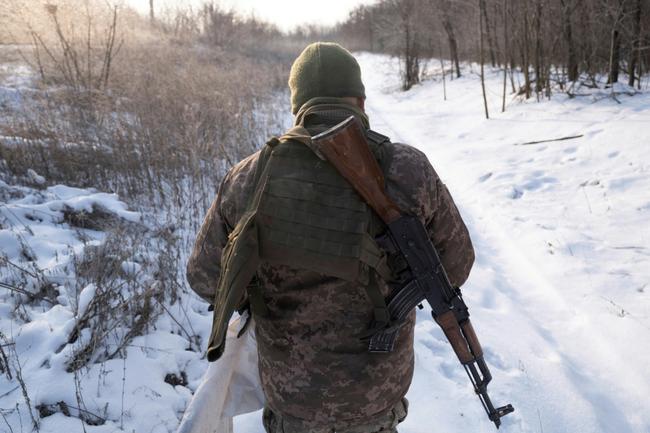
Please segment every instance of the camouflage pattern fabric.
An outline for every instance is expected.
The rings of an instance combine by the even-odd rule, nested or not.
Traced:
[[[367,329],[373,317],[372,307],[363,286],[318,273],[283,265],[263,264],[257,272],[269,315],[255,318],[261,380],[269,409],[295,427],[310,431],[341,425],[363,424],[365,420],[391,410],[405,395],[412,379],[414,358],[413,347],[414,311],[399,332],[394,351],[386,354],[368,353],[367,343],[358,339]],[[389,163],[386,169],[387,192],[403,210],[417,216],[423,221],[453,284],[459,286],[465,283],[474,260],[474,251],[466,228],[450,194],[423,153],[408,145],[387,143],[384,151]],[[213,298],[220,272],[220,256],[228,235],[243,213],[254,187],[252,179],[259,155],[259,151],[239,163],[228,173],[198,235],[188,266],[188,279],[193,289],[210,303]],[[388,286],[380,281],[383,294],[388,295]],[[311,133],[324,129],[307,126]]]
[[[304,430],[300,424],[296,425],[289,419],[287,419],[273,412],[270,408],[266,407],[263,414],[263,423],[267,433],[397,433],[397,425],[405,419],[408,413],[408,400],[404,397],[390,410],[366,420],[361,424],[355,424],[351,425],[342,423],[338,423],[332,427]]]

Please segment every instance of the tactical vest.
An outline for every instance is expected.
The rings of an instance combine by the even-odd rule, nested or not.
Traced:
[[[384,300],[375,284],[370,284],[372,269],[384,279],[391,277],[385,256],[373,238],[384,228],[370,208],[330,163],[320,158],[312,148],[310,134],[305,128],[297,126],[280,138],[270,140],[260,154],[254,180],[256,187],[245,213],[229,237],[221,258],[221,274],[216,294],[212,333],[208,349],[208,361],[217,360],[223,353],[226,329],[230,318],[260,264],[267,263],[309,270],[360,284],[367,288],[368,294],[375,309],[375,319],[380,322],[388,319]],[[389,139],[371,131],[369,135],[371,149],[381,162],[382,146]],[[265,307],[251,299],[254,314]],[[255,287],[248,287],[252,299],[255,295]]]

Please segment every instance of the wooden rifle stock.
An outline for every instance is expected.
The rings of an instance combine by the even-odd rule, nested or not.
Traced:
[[[387,225],[400,217],[401,213],[398,207],[384,192],[385,182],[382,171],[374,156],[371,152],[364,133],[355,118],[351,116],[343,122],[319,135],[312,137],[312,141],[327,159],[341,174],[346,179],[351,183],[364,200],[380,217]]]

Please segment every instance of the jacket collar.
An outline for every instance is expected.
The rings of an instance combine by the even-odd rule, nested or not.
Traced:
[[[364,126],[366,129],[370,129],[368,115],[358,107],[341,98],[325,97],[317,97],[309,100],[303,105],[296,115],[294,125],[304,126],[309,129],[314,128],[319,129],[318,126],[332,126],[344,120],[351,115],[355,116]]]

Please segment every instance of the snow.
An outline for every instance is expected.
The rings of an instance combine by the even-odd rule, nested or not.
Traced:
[[[47,192],[61,199],[61,202],[51,202],[49,207],[53,210],[56,209],[61,209],[61,205],[77,211],[84,211],[89,213],[93,211],[94,207],[98,207],[113,213],[126,220],[133,222],[140,222],[140,213],[128,211],[125,203],[121,202],[116,194],[100,193],[61,185],[57,185],[52,187],[47,188]]]
[[[95,296],[96,291],[96,287],[94,284],[90,284],[83,288],[78,297],[77,314],[78,316],[82,316],[86,311],[88,306],[92,300]]]
[[[28,169],[27,174],[27,176],[32,183],[39,185],[43,185],[46,183],[46,179],[42,176],[38,174],[35,170],[31,169]]]
[[[446,81],[448,101],[443,101],[443,86],[439,76],[406,92],[399,91],[398,61],[383,56],[359,54],[367,95],[366,107],[373,129],[423,150],[451,192],[469,228],[478,258],[463,292],[494,378],[488,389],[495,406],[512,403],[516,411],[503,419],[502,432],[605,433],[650,433],[650,405],[646,396],[650,385],[650,270],[650,93],[618,94],[619,105],[608,92],[593,90],[588,96],[573,99],[557,93],[550,100],[526,101],[508,95],[506,113],[501,113],[502,75],[495,70],[486,74],[491,120],[485,120],[479,77],[467,67],[462,78]],[[400,433],[461,432],[489,432],[494,431],[446,339],[426,310],[418,312],[415,343],[416,371],[409,394],[409,415],[399,429]],[[235,420],[235,431],[262,433],[257,412]],[[523,143],[578,135],[582,138],[529,145]],[[614,90],[629,90],[623,85]]]
[[[160,432],[174,431],[207,365],[201,349],[187,350],[191,345],[170,315],[186,327],[195,327],[198,338],[205,343],[210,329],[210,314],[205,303],[194,295],[184,294],[184,298],[165,305],[168,314],[160,316],[145,335],[134,338],[126,348],[126,360],[116,358],[96,363],[75,373],[67,372],[68,362],[73,352],[91,339],[89,329],[84,327],[75,343],[68,341],[77,322],[89,308],[99,289],[94,283],[83,284],[75,275],[75,263],[84,256],[88,248],[105,244],[108,233],[102,231],[72,227],[64,218],[64,211],[91,212],[97,208],[127,224],[141,223],[141,214],[131,211],[116,195],[58,185],[41,190],[1,182],[0,195],[8,200],[0,204],[0,282],[37,294],[46,280],[51,283],[55,302],[38,298],[34,300],[6,288],[0,288],[0,338],[13,375],[0,374],[0,410],[4,418],[0,423],[0,433],[11,426],[14,431],[31,431],[29,411],[16,378],[16,371],[21,370],[33,412],[38,420],[38,406],[60,408],[59,402],[65,402],[72,417],[67,417],[60,411],[40,418],[40,432],[84,432],[77,407],[88,420],[105,419],[103,425],[86,425],[84,430],[90,433],[147,431]],[[125,278],[144,284],[151,283],[151,270],[141,264],[142,251],[119,264]],[[183,371],[187,376],[188,386],[173,386],[163,380],[170,373],[180,376]],[[157,251],[147,250],[149,260],[155,264]]]
[[[478,77],[468,64],[461,79],[447,80],[448,101],[443,100],[442,83],[437,75],[407,92],[400,92],[396,60],[366,53],[359,55],[368,94],[367,107],[373,129],[424,150],[456,200],[474,241],[478,260],[463,291],[494,378],[488,389],[495,406],[512,403],[516,411],[503,419],[503,432],[650,433],[650,407],[646,395],[650,385],[650,284],[650,192],[650,92],[628,96],[626,86],[617,86],[616,101],[608,91],[594,90],[574,99],[556,93],[551,99],[522,101],[509,95],[505,114],[500,112],[502,78],[498,71],[488,71],[487,82],[491,119],[485,120]],[[103,246],[108,233],[71,226],[63,216],[68,211],[91,213],[99,209],[128,224],[148,224],[150,219],[130,210],[115,194],[60,185],[42,188],[37,172],[29,176],[38,189],[0,183],[0,254],[22,270],[0,263],[0,281],[38,292],[41,281],[28,275],[40,272],[54,285],[56,305],[0,288],[0,330],[14,373],[19,360],[32,407],[67,403],[72,417],[58,412],[40,419],[40,432],[84,432],[77,406],[107,421],[102,425],[84,427],[88,433],[173,432],[208,366],[203,356],[212,319],[205,303],[192,294],[182,292],[150,328],[125,348],[127,356],[97,363],[74,374],[66,371],[66,363],[76,346],[91,337],[85,328],[76,343],[67,343],[76,322],[98,294],[98,286],[74,281],[74,262],[89,246]],[[417,313],[415,378],[409,392],[410,412],[399,433],[494,431],[448,343],[426,309]],[[0,373],[0,431],[30,431],[31,420],[17,380]],[[155,251],[135,250],[133,256],[119,259],[122,276],[144,284],[152,283],[147,261],[155,260]],[[235,432],[263,433],[260,411],[235,418]],[[165,383],[166,374],[187,375],[187,386]],[[0,92],[30,84],[25,71]],[[179,325],[199,336],[200,348],[190,341]],[[524,143],[579,135],[583,137],[535,144]],[[426,69],[435,73],[437,61]]]
[[[495,405],[511,402],[517,411],[504,419],[503,431],[598,432],[650,432],[650,413],[646,393],[650,385],[650,347],[650,286],[650,229],[648,225],[650,194],[650,93],[616,96],[620,103],[597,92],[585,99],[556,94],[549,100],[523,102],[509,98],[505,113],[500,112],[501,77],[497,71],[487,74],[491,119],[485,120],[478,78],[468,70],[462,78],[447,82],[448,101],[443,100],[442,82],[429,81],[405,93],[397,93],[396,61],[364,53],[359,57],[368,89],[368,110],[373,128],[423,150],[451,191],[470,230],[477,254],[476,266],[463,290],[495,380],[489,387]],[[435,419],[441,431],[488,431],[492,429],[443,337],[423,311],[416,329],[417,370],[410,393],[411,413],[400,431],[407,433],[431,431],[426,420]],[[529,145],[523,143],[577,135],[582,138]]]

